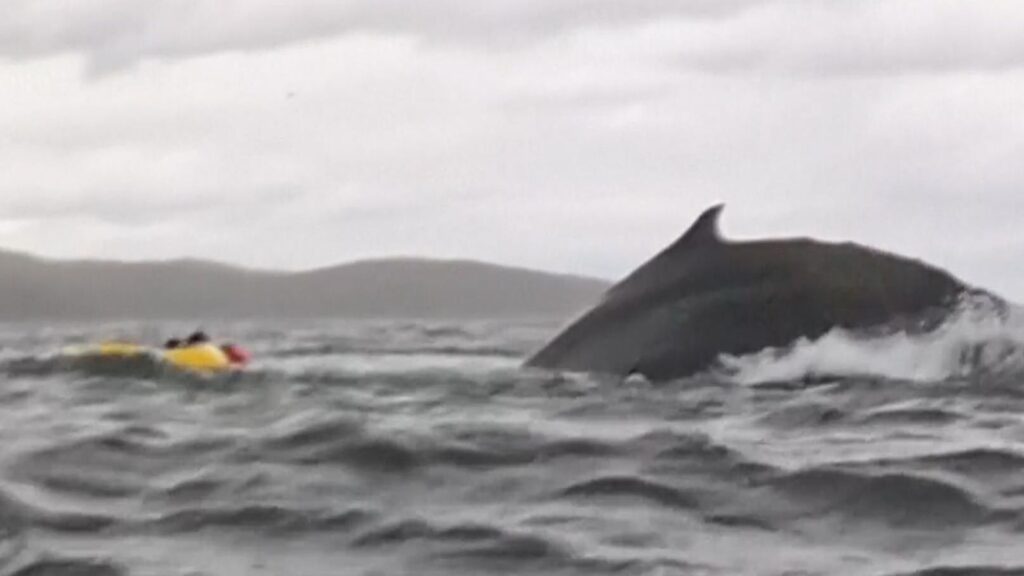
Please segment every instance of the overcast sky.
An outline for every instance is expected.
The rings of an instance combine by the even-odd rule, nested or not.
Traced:
[[[678,236],[705,207],[723,200],[725,234],[736,238],[805,235],[862,242],[933,261],[967,280],[1024,301],[1024,2],[1013,0],[786,1],[746,0],[5,0],[0,27],[0,246],[52,256],[136,259],[194,256],[260,267],[297,269],[392,254],[466,258],[618,278]]]

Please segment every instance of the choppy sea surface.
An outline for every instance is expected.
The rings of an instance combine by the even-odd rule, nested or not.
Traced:
[[[155,343],[192,325],[143,323],[0,326],[0,573],[22,575],[352,575],[851,574],[1024,574],[1024,328],[1015,318],[960,318],[931,334],[861,339],[839,331],[788,350],[724,360],[714,373],[667,384],[520,369],[522,359],[560,328],[553,322],[254,322],[204,326],[212,334],[247,345],[256,360],[244,374],[203,379],[154,364],[88,366],[60,356],[62,347],[119,336]]]

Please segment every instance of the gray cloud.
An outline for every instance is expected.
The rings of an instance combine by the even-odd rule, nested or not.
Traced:
[[[968,0],[912,0],[901,2],[870,0],[853,3],[822,2],[818,0],[564,0],[548,2],[451,0],[412,2],[405,0],[320,0],[225,2],[209,0],[98,0],[86,3],[63,0],[10,0],[0,25],[0,55],[21,59],[73,52],[84,55],[95,73],[116,69],[150,58],[184,58],[230,51],[264,50],[319,39],[361,33],[403,36],[428,40],[496,46],[535,41],[581,29],[634,27],[640,36],[676,47],[675,61],[689,69],[715,73],[736,73],[752,70],[821,75],[937,73],[968,69],[996,70],[1020,67],[1024,62],[1024,11],[1015,0],[987,1],[984,11]]]
[[[677,62],[686,68],[708,72],[732,74],[757,71],[823,76],[893,75],[912,73],[933,74],[967,70],[995,71],[1019,68],[1024,64],[1024,5],[1008,0],[986,3],[984,11],[972,2],[957,0],[888,2],[884,0],[870,0],[851,3],[805,2],[773,5],[761,11],[748,12],[726,22],[682,22],[677,30],[682,40]]]
[[[726,201],[726,234],[741,238],[798,234],[863,242],[937,262],[967,279],[1024,299],[1024,273],[1009,265],[1024,249],[1016,239],[1024,194],[1018,156],[1024,141],[1019,111],[1024,75],[1017,67],[1021,10],[1009,3],[923,2],[681,2],[578,0],[534,4],[518,1],[232,3],[99,0],[88,4],[37,0],[10,3],[0,24],[0,179],[0,245],[53,255],[128,258],[199,256],[263,267],[302,268],[362,257],[404,254],[469,257],[571,272],[619,276],[676,237],[709,203]],[[83,58],[97,69],[122,68],[97,83],[81,76]]]
[[[95,70],[117,68],[145,58],[176,58],[236,50],[243,51],[267,49],[314,39],[354,33],[371,33],[405,35],[433,40],[505,43],[554,33],[580,26],[632,23],[671,17],[717,18],[769,0],[635,0],[620,2],[613,0],[564,0],[534,3],[515,0],[440,0],[428,3],[397,0],[301,0],[286,3],[264,0],[241,2],[158,0],[139,2],[132,0],[98,0],[87,4],[65,0],[13,0],[5,6],[5,18],[0,24],[0,53],[17,59],[70,52],[86,54]]]

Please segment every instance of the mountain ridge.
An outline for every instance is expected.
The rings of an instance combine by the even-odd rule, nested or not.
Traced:
[[[72,320],[154,318],[206,319],[316,317],[361,318],[563,318],[575,314],[598,299],[610,283],[602,279],[548,272],[467,259],[442,259],[408,256],[365,259],[298,271],[258,269],[193,258],[139,261],[95,259],[54,259],[0,248],[0,320],[67,319]]]

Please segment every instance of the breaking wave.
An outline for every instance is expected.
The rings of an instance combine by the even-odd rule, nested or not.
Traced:
[[[880,378],[911,381],[935,381],[979,376],[994,377],[1024,373],[1024,308],[1004,305],[986,297],[976,295],[964,299],[946,321],[933,330],[921,334],[902,330],[879,336],[838,328],[813,341],[805,338],[786,348],[770,348],[754,354],[742,356],[722,355],[718,373],[742,384],[815,380],[842,377]]]

